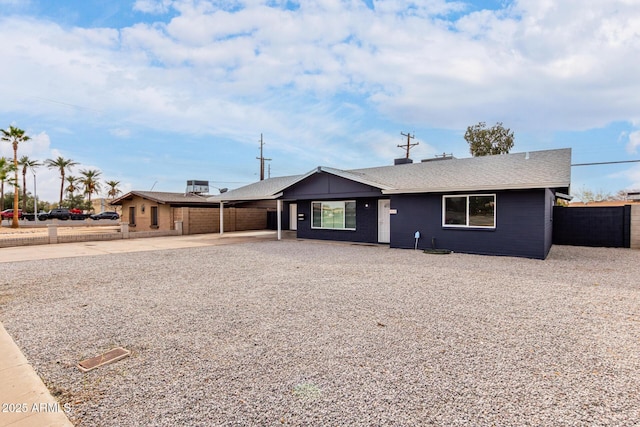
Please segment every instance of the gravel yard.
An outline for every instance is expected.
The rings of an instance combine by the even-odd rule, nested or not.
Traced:
[[[70,420],[81,426],[332,425],[552,426],[640,425],[640,251],[554,246],[547,261],[457,254],[439,255],[382,247],[291,240],[163,251],[130,253],[0,264],[0,319],[59,401],[71,404]],[[131,350],[133,356],[83,375],[75,364],[118,345]]]

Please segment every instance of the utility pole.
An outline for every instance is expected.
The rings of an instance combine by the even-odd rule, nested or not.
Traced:
[[[412,136],[409,132],[406,134],[401,132],[401,135],[407,137],[407,141],[405,145],[399,145],[396,147],[402,148],[407,151],[406,152],[406,159],[409,159],[410,149],[415,146],[420,144],[418,142],[411,144],[410,140],[415,138],[415,134],[413,135]]]
[[[255,158],[259,160],[260,160],[260,181],[264,180],[265,170],[264,165],[265,167],[265,161],[269,161],[273,160],[269,158],[265,158],[263,155],[263,145],[264,147],[263,136],[261,132],[260,147],[260,157]]]

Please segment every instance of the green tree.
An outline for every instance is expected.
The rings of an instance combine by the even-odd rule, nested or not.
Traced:
[[[80,183],[80,178],[71,175],[66,177],[67,186],[65,190],[70,198],[73,198],[75,193],[78,189],[77,185]]]
[[[73,195],[64,200],[62,204],[59,205],[59,207],[66,208],[76,208],[85,211],[90,211],[92,208],[90,202],[85,199],[81,193],[77,195]]]
[[[59,203],[61,206],[63,199],[64,188],[65,180],[65,172],[78,164],[78,163],[70,159],[65,159],[59,155],[55,160],[53,159],[49,159],[45,160],[45,165],[50,169],[58,169],[60,173],[61,177],[61,182]]]
[[[514,134],[509,128],[504,128],[501,122],[496,123],[493,127],[487,128],[485,122],[479,122],[478,124],[468,127],[463,138],[469,143],[471,154],[475,157],[479,156],[503,154],[509,153],[514,144]]]
[[[11,177],[10,179],[10,174],[13,170],[13,165],[8,158],[4,157],[0,157],[0,211],[5,210],[5,199],[4,186],[5,182],[13,182]]]
[[[8,130],[0,129],[2,133],[2,140],[11,142],[14,154],[14,159],[13,161],[15,178],[14,185],[14,201],[13,205],[14,213],[12,223],[12,228],[19,228],[19,225],[17,212],[19,205],[18,176],[18,147],[20,143],[24,143],[32,138],[26,135],[24,130],[13,126],[10,126]]]
[[[107,196],[112,199],[115,199],[116,196],[121,193],[121,190],[117,187],[120,183],[120,181],[111,180],[105,182],[108,187]]]
[[[84,192],[88,197],[89,204],[91,201],[91,195],[96,194],[100,191],[101,187],[98,179],[101,174],[101,171],[95,170],[90,169],[88,170],[81,170],[80,172],[83,177],[80,180],[80,181],[84,188]]]
[[[27,187],[26,178],[27,170],[29,169],[33,170],[37,167],[43,165],[39,161],[30,159],[28,156],[23,156],[19,159],[18,164],[22,167],[23,185],[23,193],[22,208],[23,212],[27,213]]]

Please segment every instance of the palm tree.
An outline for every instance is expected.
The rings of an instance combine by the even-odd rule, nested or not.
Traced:
[[[15,169],[14,171],[15,175],[14,188],[14,195],[12,228],[19,228],[18,215],[19,200],[18,183],[18,158],[17,154],[19,143],[27,141],[31,139],[29,136],[25,135],[25,131],[16,127],[10,126],[9,130],[1,129],[2,135],[2,140],[10,142],[12,144],[14,155],[13,165]]]
[[[81,170],[80,172],[83,176],[80,181],[84,187],[84,193],[88,195],[89,205],[91,202],[91,195],[95,193],[96,195],[100,190],[100,184],[97,179],[101,174],[101,172],[97,170]]]
[[[80,178],[71,175],[66,177],[67,186],[65,190],[70,196],[72,199],[74,194],[78,189],[77,184],[79,184],[80,180]]]
[[[27,156],[23,156],[19,159],[18,164],[22,167],[23,183],[23,206],[22,208],[23,212],[26,212],[27,193],[26,176],[28,168],[32,170],[35,168],[42,165],[41,163],[36,160],[32,160]],[[35,197],[34,199],[34,207],[35,205]],[[36,215],[37,213],[37,209],[35,209]]]
[[[78,163],[70,159],[65,159],[59,155],[55,160],[51,159],[45,160],[46,166],[51,169],[58,169],[60,173],[61,177],[60,197],[59,204],[61,205],[63,200],[63,196],[65,179],[65,171],[70,169]]]
[[[121,193],[121,189],[117,188],[120,183],[120,181],[110,180],[112,181],[107,181],[105,182],[106,184],[109,188],[107,192],[107,196],[112,199],[115,199],[116,196]]]

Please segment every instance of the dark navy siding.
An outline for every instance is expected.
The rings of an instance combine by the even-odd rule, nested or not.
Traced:
[[[297,210],[298,214],[304,214],[304,220],[298,221],[297,237],[313,239],[343,241],[373,243],[377,243],[377,199],[364,198],[356,199],[356,230],[338,230],[316,229],[311,229],[311,200],[297,202]],[[339,199],[330,199],[333,200],[341,200]]]
[[[297,237],[302,238],[373,243],[377,242],[377,200],[382,194],[378,188],[370,186],[325,173],[316,173],[287,189],[283,195],[283,199],[297,203],[297,214],[304,214],[304,220],[298,221]],[[340,201],[342,200],[356,200],[356,230],[337,230],[311,229],[311,201]],[[289,225],[283,218],[283,225],[288,229]]]
[[[526,191],[510,191],[496,192],[496,229],[456,229],[442,227],[442,194],[393,195],[391,199],[391,208],[398,212],[391,215],[391,247],[400,248],[413,248],[415,242],[414,235],[417,230],[422,234],[418,247],[422,249],[431,248],[433,238],[437,248],[449,249],[458,252],[495,255],[516,256],[543,259],[547,256],[546,228],[545,224],[549,216],[545,214],[547,191],[542,189]]]

